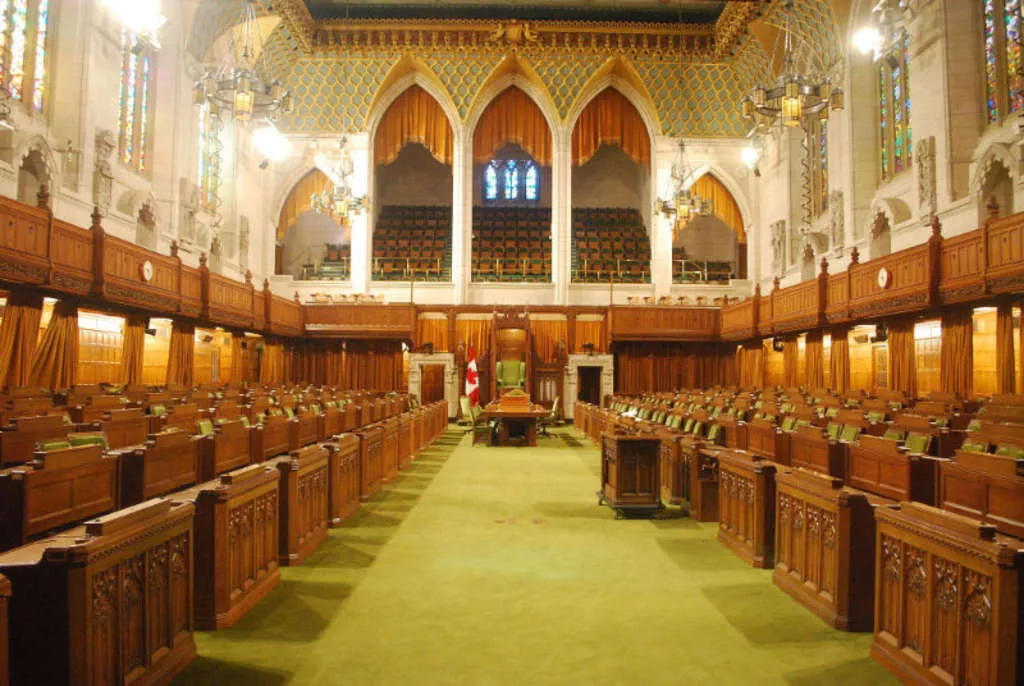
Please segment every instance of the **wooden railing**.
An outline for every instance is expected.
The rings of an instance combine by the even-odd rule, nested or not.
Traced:
[[[363,338],[411,338],[415,335],[417,313],[414,304],[390,304],[359,303],[357,304],[314,304],[305,306],[305,327],[311,335],[344,336]]]
[[[643,340],[674,341],[704,341],[717,339],[721,325],[718,308],[708,308],[641,306],[611,306],[608,313],[610,341]]]

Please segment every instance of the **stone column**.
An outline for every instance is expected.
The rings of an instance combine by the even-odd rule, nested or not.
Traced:
[[[468,300],[468,289],[471,278],[472,222],[472,190],[473,176],[472,141],[464,127],[460,125],[454,132],[453,157],[452,252],[452,279],[454,287],[454,305],[465,304]]]
[[[567,305],[569,301],[569,294],[571,242],[571,188],[572,168],[571,135],[562,128],[552,131],[553,140],[552,179],[552,279],[555,291],[555,304]]]

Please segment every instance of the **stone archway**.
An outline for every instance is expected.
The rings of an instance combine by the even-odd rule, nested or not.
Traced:
[[[408,389],[409,394],[415,396],[418,400],[422,400],[422,366],[427,365],[444,365],[444,398],[448,405],[448,417],[458,417],[458,383],[455,362],[455,357],[453,353],[410,353],[408,357],[408,366],[409,370]]]
[[[602,404],[604,399],[614,393],[614,355],[608,354],[569,354],[566,367],[564,383],[565,395],[563,402],[565,417],[570,418],[574,416],[574,408],[579,390],[579,371],[581,367],[596,367],[601,369],[600,396]]]

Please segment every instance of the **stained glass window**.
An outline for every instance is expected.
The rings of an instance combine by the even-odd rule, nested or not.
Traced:
[[[122,30],[121,39],[121,60],[119,101],[118,140],[120,159],[126,165],[138,171],[145,171],[148,145],[148,135],[150,127],[152,88],[152,57],[147,48],[139,44],[134,34],[126,30]]]
[[[879,61],[879,115],[880,167],[881,177],[885,180],[911,167],[912,163],[911,101],[909,86],[909,35],[905,32],[887,57]]]
[[[37,111],[42,111],[44,103],[47,55],[47,43],[50,0],[0,0],[0,83],[12,98],[28,103]]]
[[[484,194],[485,200],[492,201],[498,199],[498,176],[496,168],[496,164],[492,162],[486,168],[484,181],[485,185],[485,190]]]
[[[806,199],[810,213],[809,220],[817,217],[828,209],[828,123],[827,119],[816,118],[808,120],[805,131],[805,150],[807,157],[806,169],[808,170]]]
[[[519,172],[517,163],[513,160],[509,160],[506,164],[504,174],[504,200],[514,200],[518,198],[519,192]]]
[[[998,123],[1011,114],[1024,110],[1024,47],[1022,41],[1024,30],[1022,26],[1022,0],[982,0],[983,29],[985,64],[986,117],[990,124]]]
[[[536,164],[532,163],[527,163],[527,167],[525,175],[525,192],[524,196],[527,201],[537,201],[539,196],[538,187],[538,172]]]

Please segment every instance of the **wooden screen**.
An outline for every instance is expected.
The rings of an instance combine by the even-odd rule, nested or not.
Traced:
[[[444,399],[444,365],[438,364],[423,364],[421,367],[421,402],[425,404]]]
[[[776,352],[773,348],[771,339],[764,340],[764,382],[766,387],[776,386],[780,386],[784,385],[784,377],[783,352]]]
[[[84,310],[79,310],[79,356],[77,374],[77,383],[82,384],[95,384],[103,382],[119,383],[121,379],[122,328],[125,318]]]
[[[149,326],[156,331],[155,335],[146,335],[144,345],[144,355],[142,383],[149,385],[163,385],[166,381],[166,376],[169,357],[169,349],[171,325],[170,319],[153,319]]]

